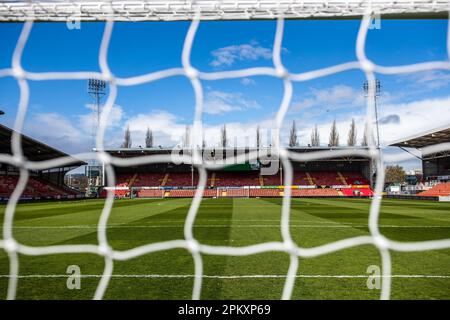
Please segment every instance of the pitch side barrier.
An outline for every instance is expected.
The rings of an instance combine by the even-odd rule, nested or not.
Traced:
[[[67,196],[55,197],[51,196],[45,197],[26,197],[20,198],[19,202],[22,203],[46,202],[50,202],[71,201],[76,201],[80,200],[93,199],[88,197],[84,195],[75,195],[73,196]],[[9,201],[9,197],[0,197],[0,204],[5,204]]]
[[[423,200],[436,201],[440,201],[440,197],[436,196],[427,196],[409,195],[386,195],[386,198],[394,199],[409,200]]]
[[[373,193],[369,186],[365,185],[353,186],[321,186],[309,185],[307,186],[290,186],[292,197],[329,198],[366,198],[371,197]],[[283,197],[287,186],[245,186],[241,187],[209,187],[204,189],[203,198],[225,198],[246,197],[250,198],[267,197]],[[191,198],[195,196],[197,188],[189,186],[177,187],[168,186],[164,187],[134,187],[129,190],[131,192],[124,192],[123,186],[118,190],[117,197],[120,198],[120,194],[127,194],[126,197],[137,198]]]

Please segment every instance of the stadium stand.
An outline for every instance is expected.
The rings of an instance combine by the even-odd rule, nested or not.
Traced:
[[[167,191],[165,196],[168,197],[194,197],[195,193],[195,190],[190,190],[178,189],[174,189],[176,190],[172,190],[168,191],[168,195],[167,196]]]
[[[450,182],[446,182],[448,183],[440,183],[427,190],[422,192],[417,195],[420,196],[450,196]]]
[[[218,193],[218,189],[205,189],[203,195],[203,197],[217,197]]]
[[[369,185],[369,181],[360,174],[361,173],[355,172],[342,172],[341,174],[347,183],[345,184],[354,185]]]
[[[165,173],[140,173],[139,175],[138,173],[132,185],[133,186],[137,187],[148,186],[152,187],[155,186],[160,186],[163,182],[165,177]],[[167,182],[167,177],[166,180]]]
[[[260,177],[260,181],[262,178],[262,182],[261,186],[276,186],[280,185],[280,174],[278,173],[274,175],[261,175]]]
[[[140,189],[142,190],[138,190],[137,195],[139,197],[146,198],[144,197],[153,198],[162,198],[164,195],[164,190],[158,189]]]
[[[307,174],[306,172],[296,171],[294,171],[293,180],[293,185],[311,185],[315,184],[313,182]]]
[[[249,189],[239,188],[237,189],[228,189],[226,192],[226,196],[229,197],[248,197],[249,195]]]
[[[344,188],[340,190],[344,196],[361,197],[369,197],[373,195],[373,191],[369,188]]]
[[[324,161],[293,162],[293,186],[308,186],[308,188],[292,188],[293,197],[341,197],[372,196],[372,191],[368,188],[371,166],[370,159],[358,157],[350,158],[346,157]],[[122,187],[128,187],[131,192],[116,191],[116,196],[120,197],[124,195],[142,197],[193,197],[198,183],[198,172],[195,171],[192,179],[192,168],[190,164],[159,163],[132,167],[115,167],[119,190]],[[280,197],[284,195],[283,181],[281,181],[284,172],[280,171],[273,175],[262,175],[264,164],[247,162],[242,164],[233,164],[221,169],[209,170],[204,193],[204,197]],[[124,149],[107,150],[111,155],[123,158],[140,156],[144,155],[171,154],[172,149],[152,148]],[[297,148],[292,152],[309,152],[317,150],[310,148]],[[233,154],[233,149],[227,149],[225,154]],[[202,151],[209,157],[209,150],[206,149]],[[149,189],[144,187],[159,188],[161,189]],[[343,188],[351,188],[348,190],[340,190]],[[253,151],[247,148],[246,152]]]
[[[82,165],[87,164],[81,161],[74,161],[70,166],[50,168],[42,171],[30,171],[30,175],[25,188],[21,196],[22,199],[49,199],[53,198],[58,199],[65,198],[84,197],[81,193],[64,185],[64,177],[67,172]],[[21,140],[23,152],[26,158],[32,161],[44,161],[68,156],[67,154],[22,134]],[[0,164],[0,197],[4,200],[8,199],[15,188],[19,179],[19,173],[16,167],[4,164]],[[10,128],[0,125],[0,153],[5,154],[12,154],[11,149],[11,137],[13,132]]]
[[[226,187],[253,186],[260,186],[259,175],[259,171],[241,172],[227,172],[216,172],[215,186],[220,187]]]
[[[250,188],[249,193],[251,197],[280,197],[282,189],[251,189]]]
[[[336,172],[308,172],[308,173],[312,180],[314,185],[323,186],[321,185],[330,186],[335,185],[342,184]]]
[[[194,186],[198,184],[198,175],[194,173],[194,178],[192,182],[192,173],[188,172],[180,172],[174,173],[176,172],[172,173],[166,173],[166,174],[161,183],[161,186],[180,186],[178,187]]]
[[[292,189],[291,192],[291,196],[294,197],[309,197],[307,196],[314,197],[337,197],[342,195],[336,189],[324,188],[326,189],[318,188],[316,189]]]
[[[61,186],[58,186],[48,181],[35,177],[30,177],[28,181],[25,189],[22,194],[22,198],[47,198],[51,197],[55,198],[68,197],[72,197],[78,195],[78,192]],[[17,184],[19,177],[18,175],[0,175],[0,197],[5,198],[9,198],[11,194],[14,190]]]

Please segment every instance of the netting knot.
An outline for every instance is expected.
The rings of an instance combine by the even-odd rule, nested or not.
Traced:
[[[185,72],[187,77],[191,79],[194,79],[198,77],[198,72],[195,68],[191,67],[187,67],[186,69],[185,67]]]
[[[13,77],[14,77],[19,80],[21,80],[25,79],[25,71],[20,67],[15,67],[14,69],[13,67],[12,73]]]
[[[200,247],[198,241],[191,239],[186,241],[187,243],[187,249],[192,253],[198,253],[200,251]]]
[[[98,155],[98,160],[104,164],[107,164],[111,162],[111,158],[108,154],[104,152],[100,152]]]
[[[111,247],[105,244],[101,244],[103,245],[98,246],[98,251],[100,255],[107,257],[111,257],[113,253],[113,251]]]
[[[12,159],[15,166],[20,167],[24,166],[25,160],[23,156],[21,155],[14,155]]]
[[[114,76],[111,72],[106,72],[102,73],[103,80],[107,82],[111,85],[114,85],[116,81],[116,80]]]
[[[277,67],[275,70],[276,75],[277,77],[285,79],[286,78],[289,76],[289,72],[283,67]]]
[[[288,240],[284,242],[285,251],[291,255],[297,256],[298,254],[298,249],[296,245],[293,241],[289,240]]]
[[[374,236],[374,244],[380,249],[388,249],[389,247],[389,242],[387,238],[381,235],[376,235],[378,236]]]
[[[361,66],[361,67],[363,70],[363,71],[371,73],[375,70],[375,65],[369,60],[364,60],[360,62]]]
[[[4,247],[5,251],[10,252],[16,252],[18,250],[18,246],[17,242],[13,239],[6,239],[8,240],[4,240]]]

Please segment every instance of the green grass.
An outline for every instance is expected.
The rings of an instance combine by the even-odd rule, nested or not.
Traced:
[[[195,222],[194,235],[201,243],[224,246],[243,246],[271,241],[281,241],[280,225],[281,199],[204,199]],[[23,204],[18,206],[14,221],[14,237],[21,243],[32,246],[42,246],[68,244],[97,244],[96,228],[103,204],[100,200]],[[167,278],[143,277],[143,275],[191,275],[195,272],[192,257],[186,250],[178,249],[149,254],[128,261],[114,262],[114,275],[105,294],[105,299],[191,299],[193,278]],[[299,258],[298,275],[333,276],[329,278],[299,277],[296,281],[292,299],[378,299],[381,291],[367,289],[367,277],[336,278],[337,275],[366,276],[367,266],[381,264],[379,254],[375,247],[366,245],[308,259]],[[114,250],[126,250],[150,243],[183,238],[183,225],[191,199],[136,199],[116,201],[109,220],[108,239]],[[303,247],[312,247],[355,236],[368,235],[367,223],[370,200],[360,199],[292,199],[291,232],[294,242]],[[68,265],[78,265],[83,275],[102,275],[104,259],[94,254],[61,254],[32,257],[21,255],[17,299],[91,299],[99,281],[98,277],[81,278],[81,290],[67,290],[65,277],[47,277],[54,275],[65,275]],[[424,201],[383,200],[380,223],[383,234],[392,239],[403,241],[419,241],[450,238],[450,204]],[[392,252],[393,275],[408,275],[447,276],[443,278],[393,278],[391,299],[450,299],[450,249],[405,253]],[[289,256],[284,253],[266,253],[243,257],[203,255],[204,274],[208,276],[285,275],[289,266]],[[207,278],[203,280],[201,299],[280,299],[285,278]],[[6,297],[9,269],[9,261],[6,253],[0,250],[0,296]],[[0,219],[3,223],[4,206],[0,206]],[[136,275],[136,277],[120,277],[120,275]]]

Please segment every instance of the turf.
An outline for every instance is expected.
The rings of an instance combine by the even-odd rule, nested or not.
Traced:
[[[195,222],[194,235],[200,243],[224,246],[242,246],[271,241],[281,241],[280,225],[281,199],[267,199],[221,198],[203,200]],[[283,253],[265,253],[243,257],[203,255],[204,275],[201,299],[280,299],[290,257]],[[373,246],[361,246],[310,259],[299,259],[299,268],[292,299],[379,299],[379,289],[368,289],[366,269],[371,265],[381,265],[379,253]],[[192,275],[195,271],[192,257],[186,250],[176,249],[149,254],[127,261],[114,263],[113,277],[106,292],[105,299],[191,299],[193,281],[192,277],[155,277],[155,275]],[[103,258],[92,254],[62,254],[31,257],[21,255],[17,299],[92,299],[104,266]],[[41,246],[65,244],[97,244],[96,226],[103,206],[102,200],[24,204],[18,206],[14,220],[14,236],[19,242],[32,246]],[[133,199],[135,200],[116,200],[111,214],[107,234],[110,245],[117,250],[125,250],[149,243],[183,238],[183,224],[192,199]],[[291,211],[291,233],[295,242],[301,247],[312,247],[355,236],[368,235],[367,223],[370,200],[360,199],[293,199]],[[450,249],[409,253],[392,252],[393,274],[407,277],[395,277],[392,281],[392,299],[450,299]],[[425,201],[383,200],[380,221],[381,230],[387,237],[402,241],[419,241],[450,238],[450,204]],[[78,265],[83,276],[80,290],[69,290],[66,285],[67,277],[66,270],[69,265]],[[9,268],[9,261],[5,252],[0,252],[0,295],[6,297]],[[279,277],[230,277],[245,275],[274,275]],[[0,206],[2,223],[5,206]]]

